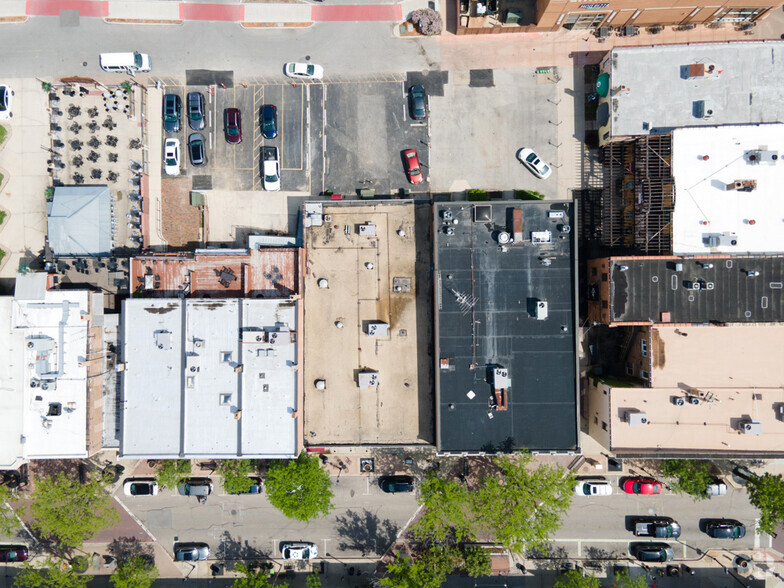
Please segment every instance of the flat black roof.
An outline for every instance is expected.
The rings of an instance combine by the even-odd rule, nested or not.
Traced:
[[[575,227],[572,201],[523,202],[506,201],[493,203],[490,222],[473,222],[473,206],[469,203],[438,204],[434,210],[434,272],[436,337],[437,447],[444,452],[496,452],[525,448],[541,451],[565,451],[578,449],[575,307],[574,233],[560,230],[563,226]],[[506,410],[492,410],[492,371],[495,366],[508,368],[511,383]],[[497,233],[505,230],[513,239],[514,209],[521,209],[523,241],[500,247]],[[547,301],[548,315],[544,321],[534,318],[532,305],[536,300]],[[551,231],[551,243],[533,244],[531,231]],[[563,219],[549,219],[549,211],[563,212]],[[452,222],[443,219],[443,211],[451,212]]]
[[[784,256],[749,257],[691,258],[659,258],[611,259],[610,276],[610,322],[670,322],[677,323],[742,322],[779,322],[784,320],[784,299],[782,287],[784,280]],[[670,313],[669,320],[663,320],[662,313]],[[693,289],[695,284],[699,284],[699,289]]]

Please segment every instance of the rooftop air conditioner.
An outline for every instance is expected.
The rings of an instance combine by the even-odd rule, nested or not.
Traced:
[[[745,420],[741,422],[740,427],[741,431],[745,434],[757,435],[761,435],[763,431],[762,429],[762,425],[759,421],[753,420]]]
[[[635,427],[649,423],[646,413],[636,412],[632,412],[630,411],[626,413],[626,419],[631,427]]]

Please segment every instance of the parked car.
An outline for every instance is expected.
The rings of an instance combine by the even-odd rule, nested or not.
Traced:
[[[661,484],[652,478],[638,477],[624,479],[622,483],[622,488],[624,492],[631,494],[656,495],[661,494]]]
[[[413,149],[408,149],[403,152],[405,166],[405,170],[410,183],[415,184],[422,183],[423,178],[418,157],[417,151]]]
[[[737,539],[745,537],[746,532],[745,525],[737,520],[729,519],[710,519],[704,522],[705,526],[705,533],[712,538],[723,539]]]
[[[424,120],[427,116],[427,97],[424,87],[420,85],[414,85],[409,90],[409,100],[411,117],[415,120]]]
[[[279,151],[277,147],[271,146],[265,146],[261,148],[262,170],[262,174],[263,186],[266,191],[279,191],[281,186],[280,177],[280,172]]]
[[[18,545],[0,545],[0,562],[8,563],[19,562],[25,562],[28,558],[28,550],[26,546]]]
[[[123,488],[125,496],[154,496],[158,494],[159,488],[157,483],[151,479],[130,479],[125,481]]]
[[[277,109],[275,105],[263,105],[260,112],[260,123],[262,135],[267,139],[274,139],[277,135]]]
[[[710,496],[726,495],[727,491],[727,487],[725,483],[719,480],[715,480],[707,486],[706,491],[709,497]]]
[[[202,130],[205,125],[205,100],[203,94],[199,92],[190,92],[187,96],[187,110],[189,125],[192,130]]]
[[[181,117],[181,99],[179,95],[173,94],[165,94],[163,102],[163,118],[165,131],[171,133],[175,133],[180,131]]]
[[[579,496],[608,496],[612,494],[612,486],[609,481],[596,479],[596,480],[587,479],[578,481],[574,488],[575,494]]]
[[[674,552],[668,543],[651,542],[644,543],[632,543],[630,547],[630,553],[640,561],[647,562],[666,562],[674,560]]]
[[[167,138],[164,144],[164,170],[167,175],[176,176],[180,174],[180,143],[179,139],[173,138]]]
[[[228,493],[234,495],[245,494],[261,494],[263,490],[263,483],[261,479],[257,477],[248,477],[249,485],[247,491],[232,492]]]
[[[0,85],[0,120],[8,120],[13,116],[11,111],[13,98],[15,94],[9,85]]]
[[[179,494],[185,496],[191,496],[204,497],[208,496],[212,493],[213,487],[212,482],[208,479],[190,478],[192,479],[187,479],[180,483],[178,487]]]
[[[230,144],[238,144],[242,142],[241,110],[235,108],[228,108],[224,110],[224,132],[226,142]]]
[[[206,543],[193,542],[191,543],[176,543],[174,547],[175,561],[200,561],[207,560],[210,552],[209,547]]]
[[[283,542],[281,545],[281,552],[285,560],[307,560],[312,559],[318,556],[318,550],[315,544],[308,542]]]
[[[552,171],[551,167],[543,160],[530,148],[521,148],[517,154],[517,158],[535,175],[541,179],[546,179],[551,175]]]
[[[309,79],[322,79],[324,72],[323,67],[319,65],[306,63],[291,62],[285,64],[284,69],[285,75],[292,78]]]
[[[379,485],[382,490],[387,493],[411,493],[414,489],[414,480],[412,476],[404,475],[395,475],[393,476],[382,476],[379,480]]]
[[[639,537],[676,538],[680,536],[681,532],[681,528],[679,524],[671,518],[665,517],[648,516],[636,518],[633,522],[634,526],[634,534]]]
[[[192,133],[188,139],[188,151],[190,160],[192,165],[197,166],[204,165],[207,161],[205,146],[205,139],[203,135],[199,133]]]

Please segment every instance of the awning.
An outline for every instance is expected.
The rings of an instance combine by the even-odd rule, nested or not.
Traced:
[[[603,73],[598,76],[596,83],[596,91],[600,97],[606,97],[609,92],[610,81],[610,77],[608,73]]]

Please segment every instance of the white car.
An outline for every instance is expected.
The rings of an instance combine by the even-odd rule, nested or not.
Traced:
[[[154,480],[148,479],[130,479],[125,481],[123,487],[125,496],[154,496],[158,494],[159,486]]]
[[[319,80],[323,78],[324,70],[322,66],[315,64],[290,62],[290,63],[285,64],[284,71],[285,75],[292,78],[310,79]]]
[[[608,496],[612,494],[612,487],[609,481],[603,480],[581,480],[575,485],[574,490],[576,496]]]
[[[179,139],[173,138],[167,138],[164,144],[164,170],[167,175],[176,176],[180,174],[180,143]]]
[[[279,191],[281,186],[280,175],[280,171],[279,152],[277,147],[269,146],[265,146],[261,148],[261,168],[263,186],[266,191]]]
[[[11,110],[12,106],[12,100],[14,93],[10,86],[4,85],[0,85],[0,120],[7,120],[11,118],[12,114]]]
[[[318,557],[318,550],[315,544],[308,542],[285,542],[281,544],[281,552],[285,560],[308,560]]]
[[[544,161],[530,148],[521,148],[517,154],[517,158],[535,175],[541,179],[546,179],[551,175],[552,171],[551,167]]]

